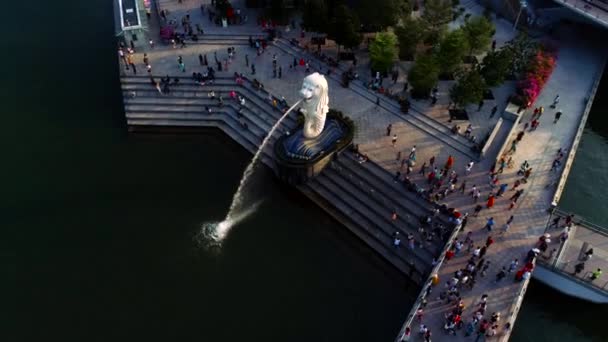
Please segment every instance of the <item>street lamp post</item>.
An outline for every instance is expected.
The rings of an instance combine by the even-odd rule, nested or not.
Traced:
[[[528,3],[524,0],[523,0],[521,1],[520,2],[520,8],[514,24],[513,29],[514,30],[516,30],[521,14],[523,10],[523,9],[527,8]]]

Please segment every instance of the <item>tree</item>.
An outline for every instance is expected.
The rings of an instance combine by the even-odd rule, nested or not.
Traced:
[[[395,25],[400,15],[402,0],[356,0],[351,2],[359,17],[364,31],[375,32],[383,30],[390,26]]]
[[[424,33],[424,27],[420,20],[415,18],[407,17],[403,19],[403,20],[401,25],[395,28],[395,32],[399,42],[399,58],[403,60],[412,60],[415,54],[417,45],[422,40]]]
[[[427,40],[432,44],[439,41],[448,24],[453,18],[453,14],[451,6],[451,0],[426,0],[424,3],[424,9],[421,17],[426,24],[427,22]]]
[[[530,39],[528,35],[524,33],[521,33],[514,39],[508,42],[503,49],[509,50],[512,54],[512,60],[513,62],[511,72],[514,74],[519,74],[526,71],[527,66],[529,61],[532,56],[536,54],[538,50],[539,44]]]
[[[506,77],[511,71],[513,60],[513,55],[511,50],[507,49],[501,49],[501,50],[489,52],[484,58],[482,64],[481,73],[487,85],[491,87],[499,85],[503,83]]]
[[[328,11],[323,0],[309,0],[305,2],[303,13],[303,28],[308,31],[319,32],[326,32],[328,25]]]
[[[423,55],[417,57],[414,65],[410,70],[408,76],[408,81],[412,87],[411,93],[413,97],[418,98],[428,97],[429,93],[436,84],[438,80],[439,72],[439,68],[435,60],[432,55]]]
[[[468,43],[462,29],[458,29],[448,33],[443,39],[440,44],[438,53],[437,54],[437,61],[439,65],[441,73],[448,74],[454,73],[459,65],[463,62],[463,58],[468,50]]]
[[[482,52],[488,49],[495,29],[494,25],[489,20],[482,16],[478,16],[468,20],[462,28],[465,34],[470,50],[468,55],[472,55],[475,52]]]
[[[339,47],[341,44],[347,48],[353,48],[361,44],[362,36],[359,32],[360,24],[357,15],[346,6],[344,5],[340,5],[335,9],[331,20],[328,34],[329,38],[335,40]]]
[[[461,107],[471,103],[477,103],[481,101],[487,88],[485,81],[477,69],[474,69],[465,73],[459,77],[458,81],[450,90],[450,97],[455,104]]]
[[[396,43],[397,39],[393,33],[389,32],[379,32],[369,46],[371,65],[373,70],[383,72],[387,71],[392,65],[397,53]]]

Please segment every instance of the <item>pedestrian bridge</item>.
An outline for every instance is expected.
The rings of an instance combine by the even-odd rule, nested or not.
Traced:
[[[569,213],[556,208],[550,216],[544,231],[552,236],[547,250],[536,258],[536,264],[531,277],[565,294],[595,303],[608,303],[608,276],[601,276],[593,281],[590,277],[592,272],[599,268],[608,271],[608,228],[602,227],[582,219],[574,219],[567,239],[561,242],[559,236],[565,230],[564,222]],[[444,279],[438,282],[434,278],[447,263],[444,253],[430,274],[395,341],[408,341],[406,331],[407,327],[412,331],[409,340],[424,340],[419,332],[421,322],[433,331],[433,336],[446,334],[444,327],[447,321],[445,317],[454,308],[455,303],[446,304],[445,300],[437,298],[444,289]],[[503,320],[499,324],[494,339],[498,341],[507,341],[524,298],[530,279],[526,279],[521,282],[514,282],[514,286],[506,286],[518,292],[509,312],[502,312]],[[466,304],[462,317],[464,324],[468,323],[479,302],[480,292],[476,292],[475,298],[470,298],[473,291],[462,289],[461,295]],[[465,333],[456,331],[456,335],[450,339],[466,339]],[[453,244],[457,234],[454,234],[446,245],[444,252]],[[485,281],[494,285],[494,274],[488,274]],[[422,307],[425,318],[420,322],[416,315]],[[585,268],[580,272],[575,272],[575,265],[583,263]],[[557,228],[551,224],[556,217],[561,217],[560,223]],[[594,249],[591,258],[585,258],[585,252]],[[501,284],[511,281],[512,277],[508,277]],[[490,306],[489,311],[494,312]],[[466,330],[463,324],[462,330]]]

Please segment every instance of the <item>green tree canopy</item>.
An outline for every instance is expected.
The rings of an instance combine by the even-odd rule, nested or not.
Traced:
[[[355,0],[352,7],[356,10],[365,31],[374,32],[383,30],[390,26],[394,26],[401,13],[402,0]]]
[[[481,101],[487,88],[485,81],[477,69],[474,69],[461,75],[457,82],[450,90],[450,97],[455,104],[461,107],[471,103],[477,103]]]
[[[453,16],[451,5],[451,0],[426,0],[424,3],[424,9],[421,17],[426,24],[427,22],[427,36],[432,43],[438,41],[445,30],[448,23],[452,20]]]
[[[432,55],[423,55],[417,57],[415,63],[408,73],[408,81],[412,88],[412,96],[417,97],[427,97],[432,89],[438,83],[439,68],[435,60]]]
[[[512,73],[518,74],[526,71],[526,68],[530,59],[538,50],[538,43],[534,41],[525,33],[520,33],[517,37],[507,43],[503,49],[510,51],[512,54],[513,65],[512,66]]]
[[[457,67],[461,65],[463,61],[463,58],[468,50],[468,42],[462,29],[458,29],[447,33],[440,43],[439,50],[437,54],[437,60],[441,73],[452,73],[456,71]]]
[[[503,83],[507,75],[512,71],[513,59],[513,54],[511,50],[507,49],[501,49],[501,50],[489,52],[484,58],[482,64],[481,73],[487,85],[491,87],[499,85]]]
[[[304,29],[308,31],[319,32],[326,32],[328,27],[328,10],[325,4],[325,0],[307,0],[304,5],[303,11],[303,15],[302,20]]]
[[[399,58],[405,60],[411,60],[415,54],[417,45],[420,43],[424,35],[424,24],[418,19],[409,17],[405,17],[402,21],[401,25],[395,28],[395,32],[399,42]]]
[[[328,37],[336,41],[337,44],[349,48],[353,48],[359,45],[362,39],[362,36],[359,31],[360,25],[357,15],[345,5],[341,5],[334,9],[334,13],[330,21]]]
[[[373,70],[382,72],[387,71],[392,65],[397,54],[397,50],[396,46],[397,40],[396,36],[390,32],[379,32],[369,46],[371,65]]]
[[[471,19],[467,20],[463,28],[470,50],[469,54],[476,52],[482,52],[488,49],[495,29],[494,25],[486,18],[482,16],[478,16]]]

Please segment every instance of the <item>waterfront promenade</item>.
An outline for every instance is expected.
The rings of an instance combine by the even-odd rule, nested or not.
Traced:
[[[514,258],[518,258],[523,262],[523,257],[542,233],[548,218],[547,210],[554,196],[555,188],[547,185],[554,182],[560,173],[550,171],[551,163],[559,148],[569,149],[585,109],[585,98],[601,71],[604,55],[592,42],[578,37],[567,29],[556,32],[559,50],[557,68],[536,104],[546,107],[539,128],[534,132],[527,132],[513,157],[515,166],[499,176],[500,182],[511,185],[518,177],[514,174],[522,161],[527,160],[534,170],[527,183],[522,188],[526,190],[513,210],[507,210],[511,192],[500,198],[492,209],[483,209],[478,218],[470,217],[464,232],[473,231],[474,243],[482,245],[488,235],[483,229],[487,217],[495,217],[497,232],[510,215],[515,215],[514,223],[504,237],[495,236],[496,242],[487,250],[486,259],[492,261],[486,277],[479,279],[472,291],[462,293],[466,307],[463,319],[469,320],[476,300],[484,293],[489,294],[488,313],[500,311],[502,315],[501,328],[512,313],[521,289],[521,283],[513,283],[511,275],[498,284],[493,283],[494,275]],[[463,138],[449,133],[449,123],[428,110],[421,104],[420,111],[404,115],[386,98],[382,97],[380,106],[376,106],[376,95],[360,87],[342,88],[335,74],[329,76],[331,106],[344,112],[353,118],[358,128],[355,140],[361,151],[390,174],[394,174],[401,166],[396,157],[398,150],[406,156],[415,145],[418,162],[411,177],[413,181],[421,186],[426,186],[426,181],[418,172],[421,165],[434,156],[437,164],[442,167],[449,155],[455,158],[455,170],[468,184],[464,194],[452,193],[442,202],[463,212],[473,213],[474,202],[467,193],[475,183],[482,194],[479,204],[485,204],[484,198],[489,194],[488,171],[505,144],[509,143],[530,118],[531,112],[524,112],[511,137],[501,136],[492,143],[484,159],[480,160]],[[148,54],[153,76],[187,76],[202,69],[198,61],[198,54],[206,54],[212,66],[215,52],[221,61],[227,58],[226,47],[235,46],[237,53],[228,70],[220,74],[228,77],[235,72],[242,73],[263,83],[266,90],[276,97],[284,97],[290,103],[296,100],[305,70],[301,66],[294,70],[287,67],[293,59],[301,57],[300,51],[281,45],[271,46],[259,57],[247,44],[246,35],[264,35],[258,26],[251,24],[227,29],[211,26],[202,18],[204,28],[209,35],[216,34],[215,40],[203,38],[199,43],[188,43],[187,47],[174,49],[170,46],[158,44],[155,48],[137,52],[134,57],[143,75],[146,71],[141,63],[143,51]],[[440,284],[429,297],[423,320],[433,331],[435,340],[440,340],[443,335],[443,314],[450,308],[436,299],[445,281],[467,261],[469,255],[461,255],[442,265],[439,272]],[[559,109],[565,112],[557,124],[552,124],[554,111],[548,107],[556,94],[560,94]],[[281,78],[273,78],[271,66],[275,54],[283,68]],[[192,4],[172,2],[172,13],[185,13]],[[311,59],[311,71],[327,72],[327,65]],[[393,126],[391,134],[398,135],[396,146],[391,146],[391,138],[385,134],[388,124]],[[177,63],[178,54],[184,58],[186,72],[180,72]],[[472,159],[475,163],[471,173],[465,176],[465,166]],[[405,208],[402,219],[414,223],[418,217],[409,217]],[[245,60],[245,53],[256,68],[255,76]],[[495,101],[501,105],[500,113],[506,104],[504,94]],[[137,88],[133,95],[135,100],[144,93]],[[480,126],[485,120],[478,120],[476,129],[488,129]],[[126,79],[131,71],[120,68]],[[224,98],[228,97],[229,86],[224,86]],[[490,106],[486,105],[481,115],[487,115]],[[444,93],[440,103],[447,102]],[[386,208],[386,219],[391,215]],[[219,34],[226,34],[224,40]],[[417,333],[417,323],[413,327]],[[404,315],[409,308],[404,308]]]
[[[503,266],[508,268],[513,259],[519,258],[518,270],[523,267],[526,254],[533,247],[545,230],[549,217],[548,209],[555,197],[556,183],[562,172],[550,170],[552,162],[560,148],[569,152],[586,109],[586,97],[600,76],[604,61],[605,55],[593,48],[592,43],[579,38],[574,31],[564,28],[558,33],[559,54],[556,68],[545,88],[533,106],[545,106],[545,113],[541,116],[539,128],[533,132],[526,131],[524,138],[513,155],[514,167],[499,175],[500,183],[508,183],[510,189],[515,180],[523,178],[515,173],[523,161],[528,161],[533,171],[526,184],[522,187],[525,191],[513,209],[508,209],[513,191],[509,191],[492,209],[483,209],[478,217],[470,221],[460,236],[464,238],[465,234],[471,230],[476,246],[483,246],[488,236],[492,236],[495,241],[487,250],[484,260],[491,262],[484,277],[477,276],[478,281],[472,290],[462,290],[460,294],[465,306],[462,317],[465,322],[469,322],[477,308],[483,294],[488,294],[486,318],[493,312],[501,312],[497,339],[506,341],[510,333],[505,324],[513,325],[528,282],[514,282],[515,272],[507,274],[506,278],[496,283],[496,276]],[[450,281],[458,270],[464,268],[472,254],[463,253],[441,265],[438,273],[439,283],[428,297],[422,321],[412,319],[413,335],[417,336],[419,324],[424,324],[433,331],[434,336],[447,336],[444,330],[445,316],[454,308],[455,303],[448,304],[438,298],[446,281]],[[532,109],[524,111],[517,128],[507,142],[507,146],[531,119]],[[554,242],[550,245],[547,253],[540,257],[547,257],[552,249],[559,247],[558,236],[563,230],[563,220],[560,228],[550,231]],[[565,113],[557,123],[553,123],[555,110],[549,107],[558,93],[560,98],[557,108]],[[483,173],[478,183],[488,190],[487,164],[479,172]],[[594,265],[608,267],[606,255],[601,250],[600,257],[594,260]],[[506,234],[498,235],[511,214],[515,218]],[[484,227],[488,217],[493,217],[496,222],[494,230],[490,233]],[[589,240],[590,245],[605,246],[605,237],[596,236],[602,240]],[[462,330],[450,340],[466,339]],[[469,199],[457,207],[462,208]]]

